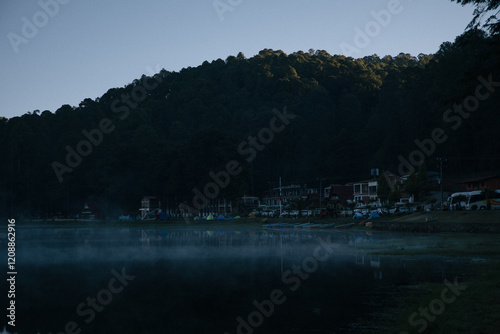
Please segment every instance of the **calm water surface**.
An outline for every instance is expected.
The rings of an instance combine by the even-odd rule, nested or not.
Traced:
[[[364,256],[346,250],[348,244],[378,242],[394,235],[373,232],[335,231],[321,232],[248,229],[198,228],[173,229],[169,228],[24,228],[17,230],[16,332],[21,333],[250,333],[329,333],[347,332],[352,322],[369,315],[371,294],[376,288],[419,283],[423,281],[442,281],[446,277],[452,278],[458,265],[439,257],[423,258]],[[0,329],[7,324],[3,316]],[[404,234],[410,239],[419,235]]]

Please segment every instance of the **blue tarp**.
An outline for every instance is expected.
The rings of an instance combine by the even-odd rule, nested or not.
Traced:
[[[373,212],[371,213],[369,218],[379,218],[381,217],[377,212]]]

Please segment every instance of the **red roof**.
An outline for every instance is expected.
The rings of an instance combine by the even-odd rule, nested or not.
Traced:
[[[481,177],[469,179],[457,182],[459,184],[475,182],[477,182],[489,180],[495,178],[500,178],[499,176],[488,176],[486,177]]]
[[[374,179],[370,179],[361,181],[353,182],[353,184],[366,183],[378,181],[378,179],[372,178]]]

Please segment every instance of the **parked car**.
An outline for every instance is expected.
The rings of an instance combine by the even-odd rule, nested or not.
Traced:
[[[399,209],[399,213],[403,214],[407,214],[411,212],[410,211],[409,208],[405,207],[400,207]]]

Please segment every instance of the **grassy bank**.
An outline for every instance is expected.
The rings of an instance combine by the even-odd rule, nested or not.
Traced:
[[[381,241],[349,246],[353,253],[369,254],[374,255],[405,255],[409,256],[426,255],[459,256],[498,256],[500,248],[500,237],[496,234],[480,234],[458,233],[441,233],[437,234],[421,235],[415,238],[400,238],[388,239]]]
[[[375,325],[376,329],[366,332],[373,333],[432,333],[442,334],[449,333],[497,333],[500,323],[500,305],[498,301],[500,297],[500,264],[496,262],[490,262],[477,265],[471,268],[464,269],[464,281],[458,284],[467,288],[454,293],[447,286],[444,281],[439,283],[424,283],[409,291],[399,294],[395,294],[387,303],[388,307],[384,307],[377,312],[385,314],[384,320],[379,322]],[[453,286],[455,282],[450,282]],[[427,317],[423,312],[427,312]]]
[[[485,233],[500,233],[500,210],[494,211],[469,211],[447,212],[420,212],[398,217],[384,217],[373,221],[373,228],[381,230],[417,232],[424,232],[428,233],[432,232]]]
[[[420,212],[410,214],[401,216],[396,216],[389,219],[385,217],[381,219],[393,222],[434,222],[457,223],[500,223],[500,210],[481,210],[477,211],[442,211]]]

